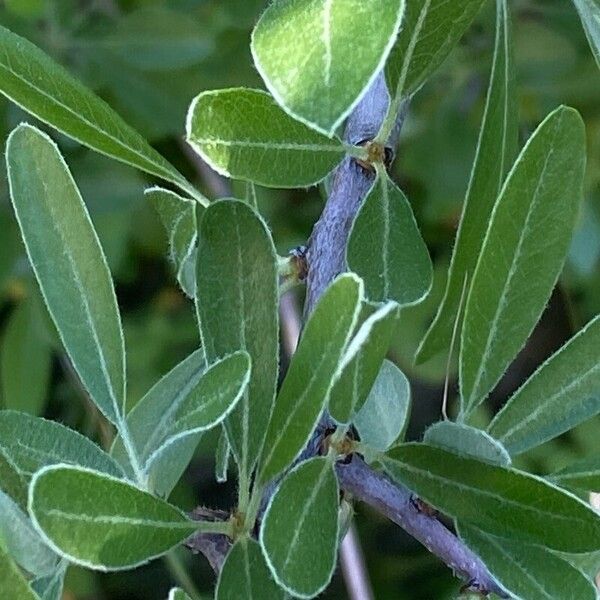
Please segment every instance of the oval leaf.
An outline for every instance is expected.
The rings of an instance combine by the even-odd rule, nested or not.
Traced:
[[[493,536],[464,523],[459,523],[459,535],[474,552],[480,556],[486,566],[502,586],[511,593],[511,597],[522,600],[596,600],[597,596],[593,585],[579,570],[546,549]]]
[[[47,543],[59,554],[76,564],[103,571],[133,568],[167,552],[196,531],[197,527],[180,510],[128,483],[91,470],[61,465],[54,465],[38,471],[32,481],[29,494],[29,511],[35,525]]]
[[[187,124],[187,140],[206,162],[223,175],[256,183],[264,186],[284,188],[305,187],[318,183],[341,161],[345,154],[345,147],[338,138],[330,139],[288,116],[267,93],[257,90],[239,88],[201,93],[192,103],[189,110]]]
[[[0,92],[37,118],[92,149],[171,182],[193,195],[199,195],[182,175],[159,154],[109,106],[38,48],[25,39],[0,26]]]
[[[600,412],[600,364],[597,359],[600,346],[600,316],[593,320],[541,366],[511,398],[493,420],[488,429],[491,435],[502,442],[511,454],[515,455],[537,446],[569,430]]]
[[[332,463],[326,458],[318,457],[302,463],[287,474],[271,501],[265,514],[260,534],[260,542],[268,564],[277,582],[295,597],[311,598],[322,592],[329,583],[335,569],[339,529],[338,516],[339,492],[337,480]]]
[[[232,450],[241,471],[247,474],[251,472],[262,446],[273,405],[278,374],[279,339],[278,294],[278,270],[275,248],[268,228],[260,216],[244,202],[235,200],[222,200],[213,203],[205,210],[199,226],[200,237],[197,266],[197,308],[203,345],[208,362],[213,362],[235,351],[244,350],[251,356],[252,374],[247,393],[226,421],[226,426]]]
[[[312,0],[299,2],[295,0],[277,0],[264,12],[255,29],[252,38],[252,51],[255,64],[267,87],[280,104],[295,118],[331,136],[359,100],[382,68],[398,33],[404,10],[404,0],[372,0],[366,3],[359,0]],[[351,61],[349,54],[349,43],[360,39],[360,44],[352,44]]]
[[[110,273],[96,233],[77,187],[57,147],[48,136],[31,126],[21,125],[11,133],[7,143],[7,160],[11,197],[28,255],[44,298],[62,341],[81,380],[102,413],[113,423],[118,423],[125,396],[125,352],[119,312]]]
[[[466,305],[460,357],[460,373],[462,413],[467,415],[483,401],[526,341],[544,309],[563,265],[583,196],[582,190],[586,159],[585,129],[580,116],[573,108],[561,107],[546,118],[530,139],[511,171],[495,207],[473,278]]]
[[[278,475],[293,462],[308,441],[328,400],[333,382],[339,370],[344,350],[357,322],[363,297],[363,282],[353,274],[346,274],[337,278],[324,293],[310,317],[305,327],[297,349],[293,356],[277,399],[266,437],[258,483],[265,483]]]
[[[243,593],[244,600],[285,600],[287,594],[274,581],[261,551],[260,545],[254,540],[247,538],[241,538],[230,550],[220,573],[214,600],[238,600]]]
[[[392,477],[416,493],[427,502],[449,516],[469,523],[489,533],[572,553],[590,552],[600,548],[600,517],[588,506],[575,497],[530,474],[482,462],[424,444],[405,444],[389,451],[381,461]]]
[[[347,260],[349,268],[364,279],[366,294],[369,300],[373,302],[395,301],[402,305],[418,303],[425,298],[431,288],[433,276],[432,263],[409,203],[405,196],[389,177],[385,173],[379,175],[363,203],[353,224],[347,247]]]
[[[449,349],[456,320],[459,314],[464,281],[472,277],[488,225],[491,213],[506,175],[516,156],[518,137],[518,114],[511,23],[507,0],[497,0],[497,22],[495,46],[491,77],[475,159],[454,248],[445,294],[434,321],[417,351],[416,361],[420,363],[426,361],[442,350]]]

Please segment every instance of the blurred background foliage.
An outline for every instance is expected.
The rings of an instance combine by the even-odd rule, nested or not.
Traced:
[[[266,2],[262,0],[0,0],[0,23],[33,41],[94,89],[212,198],[229,193],[244,194],[244,186],[233,181],[233,191],[199,165],[182,143],[185,116],[190,100],[202,90],[242,85],[262,87],[249,53],[249,33]],[[410,377],[413,390],[413,419],[408,435],[418,438],[426,425],[438,419],[446,364],[445,355],[416,368],[411,359],[443,292],[444,279],[475,150],[493,48],[494,13],[491,1],[458,49],[417,96],[404,129],[394,174],[408,195],[436,264],[436,285],[427,302],[405,311],[390,355]],[[578,108],[586,121],[589,144],[586,201],[563,276],[543,319],[528,344],[491,397],[482,421],[550,354],[600,310],[600,77],[573,5],[565,0],[513,0],[523,141],[550,110],[563,102]],[[199,343],[192,305],[178,289],[167,260],[166,238],[159,219],[143,198],[143,189],[154,182],[132,169],[119,165],[54,133],[84,195],[110,263],[123,316],[128,356],[128,401],[131,407],[160,376],[191,352]],[[7,196],[6,173],[0,171],[0,397],[2,405],[65,422],[106,446],[113,435],[83,393],[62,351],[32,279]],[[433,600],[457,597],[459,585],[446,568],[404,533],[374,513],[357,506],[361,517],[357,521],[377,599]],[[172,582],[162,562],[155,562],[140,571],[102,576],[72,567],[67,578],[65,598],[109,600],[126,599],[164,599]],[[258,204],[271,226],[281,255],[306,241],[323,205],[323,190],[278,191],[258,189]],[[189,470],[174,493],[174,500],[187,510],[199,503],[228,508],[233,500],[233,483],[216,484],[213,473],[215,437],[206,435]],[[519,459],[529,470],[548,472],[575,458],[598,450],[599,418]],[[181,552],[197,584],[209,596],[214,578],[204,559]],[[23,120],[33,121],[17,107],[0,98],[0,138],[4,141],[10,129]],[[340,574],[323,598],[347,598]]]

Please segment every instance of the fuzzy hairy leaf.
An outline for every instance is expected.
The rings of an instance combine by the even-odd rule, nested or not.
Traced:
[[[267,87],[284,109],[297,119],[331,136],[359,100],[383,66],[397,35],[404,11],[404,0],[372,0],[366,3],[359,0],[276,0],[263,14],[254,31],[252,38],[252,51],[255,64]]]
[[[77,187],[57,147],[47,135],[29,125],[21,125],[12,132],[8,140],[6,157],[12,202],[30,260],[47,306],[75,369],[100,411],[115,425],[119,420],[121,408],[125,399],[125,356],[123,336],[116,298],[109,270],[96,233]]]
[[[300,464],[286,475],[272,499],[265,514],[260,534],[260,542],[269,566],[277,582],[295,597],[311,598],[322,592],[331,580],[336,562],[339,526],[338,517],[339,489],[332,462],[325,457],[316,457]]]
[[[252,364],[252,376],[247,392],[234,411],[225,422],[232,450],[241,471],[250,474],[262,446],[273,405],[278,374],[279,336],[278,323],[278,272],[276,254],[270,232],[261,217],[245,202],[234,200],[222,200],[213,203],[205,210],[199,225],[199,236],[196,303],[203,345],[209,363],[238,350],[245,350],[250,356]]]
[[[465,280],[469,281],[472,277],[484,239],[491,213],[506,175],[516,156],[518,136],[518,113],[511,23],[507,0],[497,0],[497,26],[493,65],[482,124],[471,177],[464,204],[463,211],[454,249],[444,297],[434,320],[417,352],[416,362],[424,362],[442,350],[449,349],[455,322],[459,315],[462,292]]]
[[[39,600],[62,600],[63,597],[64,581],[69,561],[63,560],[57,567],[53,573],[47,577],[39,578],[31,582],[31,586],[39,597]]]
[[[466,306],[460,356],[460,378],[463,416],[468,414],[484,400],[528,338],[544,309],[564,263],[583,196],[583,179],[586,161],[585,129],[582,119],[574,109],[561,106],[546,118],[529,140],[508,177],[494,210],[473,278]]]
[[[382,463],[391,476],[429,503],[449,516],[472,524],[488,533],[571,553],[591,552],[600,549],[600,517],[585,503],[534,475],[472,459],[428,445],[411,443],[394,448],[381,458]]]
[[[578,11],[587,37],[594,56],[600,68],[600,0],[573,0]]]
[[[344,144],[337,138],[331,139],[292,118],[279,107],[270,95],[262,91],[242,88],[203,92],[192,103],[189,110],[187,125],[187,140],[198,153],[217,171],[226,176],[253,182],[264,186],[284,188],[305,187],[318,183],[341,161],[345,154]]]
[[[29,511],[35,525],[48,545],[58,553],[76,564],[103,571],[133,568],[167,552],[195,531],[196,527],[179,509],[135,487],[131,484],[91,470],[63,465],[54,465],[38,471],[32,480],[29,496]]]
[[[334,379],[339,371],[344,351],[358,318],[363,297],[363,282],[353,274],[345,274],[338,277],[324,293],[305,326],[298,348],[294,354],[274,407],[265,442],[258,482],[265,483],[275,477],[290,465],[306,444],[328,400]]]
[[[12,600],[40,600],[33,591],[25,578],[18,568],[4,549],[0,542],[0,580],[2,583],[2,593]]]
[[[598,349],[600,345],[600,316],[594,319],[542,365],[509,400],[493,420],[488,429],[491,435],[502,442],[513,456],[541,444],[567,431],[600,412],[600,365],[598,361]]]
[[[600,492],[600,456],[595,455],[572,463],[566,467],[552,474],[549,478],[554,482],[561,486],[598,493]]]
[[[364,279],[367,298],[373,302],[395,301],[402,305],[417,303],[425,298],[431,288],[433,271],[431,260],[407,198],[389,177],[385,174],[380,174],[363,203],[352,226],[347,248],[347,260],[349,268]]]

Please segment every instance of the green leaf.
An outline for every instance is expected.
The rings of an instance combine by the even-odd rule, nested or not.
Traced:
[[[347,261],[350,269],[364,279],[367,298],[373,302],[395,301],[402,305],[415,304],[424,299],[431,289],[433,273],[432,263],[426,246],[423,240],[408,200],[402,192],[386,174],[380,174],[363,203],[353,224],[347,247]]]
[[[15,561],[26,571],[36,577],[44,577],[50,575],[57,569],[58,557],[47,545],[43,543],[39,535],[31,523],[28,517],[10,497],[0,491],[0,539],[3,539],[7,550]]]
[[[5,551],[0,542],[0,580],[2,583],[2,592],[7,595],[6,597],[12,600],[39,600],[39,599],[28,584],[26,579]]]
[[[259,483],[265,483],[274,478],[293,462],[308,441],[328,400],[333,383],[339,371],[344,351],[358,319],[363,297],[363,282],[353,274],[344,274],[337,278],[324,293],[310,317],[305,327],[297,349],[293,356],[277,399],[266,437],[264,451],[261,457],[261,470],[257,479]]]
[[[179,509],[135,487],[131,484],[91,470],[63,465],[55,465],[41,469],[35,475],[30,486],[29,499],[29,510],[35,526],[40,532],[48,545],[58,553],[76,564],[103,571],[133,568],[165,553],[191,535],[198,528]]]
[[[600,4],[598,0],[573,0],[578,11],[587,37],[591,47],[594,57],[600,68]]]
[[[247,351],[252,360],[252,377],[246,394],[233,413],[225,422],[233,453],[242,473],[250,474],[260,452],[273,406],[278,373],[279,337],[278,322],[278,270],[275,248],[268,228],[259,215],[243,201],[223,200],[212,203],[205,211],[199,226],[200,237],[197,268],[197,308],[203,345],[209,363],[240,349]]]
[[[257,90],[237,88],[201,93],[192,103],[189,110],[187,124],[187,140],[206,162],[218,172],[228,177],[250,181],[264,186],[284,188],[307,187],[317,183],[326,177],[344,157],[346,150],[339,138],[330,139],[288,116],[267,93]]]
[[[57,567],[52,575],[35,580],[30,584],[39,597],[39,600],[62,600],[63,596],[64,581],[68,564],[64,559]]]
[[[116,477],[123,477],[123,472],[115,461],[90,440],[77,432],[56,422],[13,411],[0,411],[0,452],[6,456],[10,463],[27,482],[35,472],[45,466],[58,463],[66,463],[94,469]]]
[[[459,523],[459,535],[474,552],[478,554],[492,574],[505,589],[511,592],[511,597],[526,600],[597,600],[596,592],[591,582],[579,570],[546,549],[493,536],[464,523]]]
[[[531,137],[508,177],[494,210],[473,278],[466,306],[460,357],[460,371],[462,414],[468,416],[485,398],[499,380],[514,357],[523,346],[545,308],[564,262],[583,196],[582,190],[586,159],[585,129],[582,119],[573,108],[560,107],[548,116]]]
[[[384,452],[403,436],[409,420],[411,397],[410,384],[403,372],[392,362],[385,359],[364,406],[357,414],[353,422],[359,434],[362,443],[376,450]]]
[[[215,44],[206,34],[209,28],[201,26],[185,13],[158,7],[145,7],[134,11],[117,20],[110,33],[101,39],[86,40],[91,46],[107,50],[129,65],[142,70],[155,71],[168,71],[192,66],[207,56]]]
[[[229,464],[231,453],[231,449],[225,429],[223,428],[219,437],[216,450],[215,463],[215,477],[218,483],[223,483],[227,481]]]
[[[340,423],[349,423],[364,404],[374,384],[395,332],[399,314],[398,305],[394,303],[388,303],[367,318],[349,344],[341,363],[339,377],[335,382],[331,391],[329,401],[329,410],[332,417]]]
[[[404,0],[372,0],[366,3],[359,0],[277,0],[264,12],[255,29],[252,38],[252,51],[255,64],[268,89],[290,115],[325,134],[332,135],[360,99],[384,65],[398,32],[404,11]]]
[[[99,409],[113,423],[118,423],[125,396],[125,356],[122,330],[115,294],[108,267],[98,239],[78,189],[57,147],[47,135],[29,125],[21,125],[12,132],[7,143],[7,163],[12,201],[28,254],[47,306],[75,369]]]
[[[484,239],[491,213],[506,175],[516,156],[518,137],[518,116],[511,22],[506,0],[497,0],[497,21],[496,38],[492,71],[475,159],[454,249],[444,298],[436,316],[417,352],[416,360],[420,363],[432,358],[438,351],[449,349],[456,320],[459,316],[461,299],[465,278],[469,281],[473,274]]]
[[[130,127],[105,103],[38,48],[27,40],[0,26],[0,91],[15,103],[41,120],[81,143],[101,153],[171,182],[193,195],[199,195],[182,175],[148,144],[135,130]]]
[[[600,345],[600,316],[593,320],[541,366],[511,398],[493,420],[488,429],[489,433],[504,444],[513,456],[541,444],[569,430],[600,412],[600,365],[598,361],[598,349]]]
[[[551,475],[549,477],[553,482],[563,487],[567,487],[585,491],[600,492],[600,456],[595,455],[575,462]]]
[[[268,564],[277,582],[295,597],[312,598],[322,592],[329,583],[335,569],[339,529],[338,516],[339,492],[337,480],[331,461],[323,457],[317,457],[302,463],[289,472],[272,498],[266,511],[260,533],[260,542]]]
[[[7,493],[20,507],[25,507],[27,499],[27,479],[21,472],[6,453],[4,448],[0,447],[0,489]]]
[[[159,215],[168,235],[169,251],[169,258],[175,269],[177,279],[181,287],[188,297],[194,298],[196,289],[197,229],[196,224],[196,215],[202,208],[199,203],[185,199],[171,191],[156,187],[145,190],[145,196],[155,208]]]
[[[166,600],[191,600],[189,597],[182,589],[178,588],[172,588],[169,593],[168,599]]]
[[[392,477],[416,493],[427,502],[449,516],[472,524],[488,533],[571,553],[591,552],[600,548],[600,517],[585,503],[534,475],[479,461],[427,445],[413,443],[396,447],[381,458],[381,462]]]
[[[407,97],[416,92],[442,63],[470,26],[485,0],[463,0],[459,2],[444,0],[407,0],[405,14],[398,40],[392,50],[386,65],[386,77],[392,96]]]
[[[430,426],[424,433],[423,441],[428,444],[468,457],[503,466],[509,466],[511,462],[508,452],[500,443],[485,432],[470,426],[449,421],[441,421]]]
[[[24,411],[36,415],[43,411],[50,376],[51,360],[51,347],[48,341],[40,331],[41,318],[40,309],[33,298],[28,298],[17,307],[10,316],[5,332],[0,351],[0,369],[3,404],[5,408]]]
[[[228,554],[220,574],[215,595],[215,600],[239,600],[241,593],[245,600],[284,600],[288,595],[273,580],[262,553],[260,545],[252,539],[244,537],[237,541]]]

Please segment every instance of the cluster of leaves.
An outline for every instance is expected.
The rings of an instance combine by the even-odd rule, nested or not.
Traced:
[[[58,598],[68,563],[100,570],[129,569],[164,554],[198,531],[228,535],[234,542],[218,579],[216,598],[314,596],[329,584],[344,527],[339,515],[339,490],[334,468],[351,425],[359,432],[360,442],[352,448],[455,521],[460,537],[482,557],[502,586],[518,599],[596,597],[576,555],[600,551],[600,520],[588,505],[566,489],[594,490],[600,485],[600,466],[596,458],[541,479],[511,466],[512,458],[555,437],[600,412],[599,325],[594,319],[520,388],[485,431],[474,427],[473,416],[529,337],[546,304],[562,268],[581,203],[586,154],[584,126],[576,110],[562,106],[549,114],[519,153],[511,26],[507,0],[497,0],[497,38],[484,119],[444,299],[417,356],[422,361],[460,341],[460,410],[455,421],[442,421],[428,430],[422,443],[402,443],[410,407],[406,376],[385,358],[402,307],[422,302],[431,289],[433,268],[409,202],[380,163],[375,163],[376,178],[354,222],[347,249],[348,269],[330,285],[311,315],[279,391],[279,262],[269,228],[248,198],[208,202],[185,177],[109,107],[30,42],[0,28],[0,91],[22,108],[79,143],[176,186],[180,193],[154,186],[146,192],[168,231],[170,253],[181,287],[195,302],[202,346],[159,381],[128,413],[125,406],[126,366],[122,326],[107,262],[75,181],[54,142],[34,125],[22,124],[8,137],[6,157],[13,208],[41,293],[72,366],[96,406],[118,433],[109,455],[64,425],[12,411],[0,412],[0,570],[13,598]],[[383,68],[391,94],[390,106],[374,145],[387,142],[401,104],[420,89],[468,29],[484,1],[392,0],[303,2],[280,0],[268,7],[253,32],[252,49],[255,63],[270,93],[243,87],[199,94],[189,108],[186,140],[215,170],[229,177],[273,188],[306,187],[324,180],[346,155],[369,161],[369,149],[344,144],[335,132]],[[184,470],[204,432],[222,426],[221,471],[231,455],[238,473],[238,503],[230,521],[193,521],[166,500]],[[326,409],[338,425],[323,455],[296,463]],[[576,3],[593,47],[598,53],[598,6],[592,0]],[[278,483],[261,520],[259,540],[252,538],[265,490]],[[160,57],[170,65],[199,50],[183,46]],[[362,39],[348,61],[350,40]],[[290,51],[289,38],[303,40]]]

